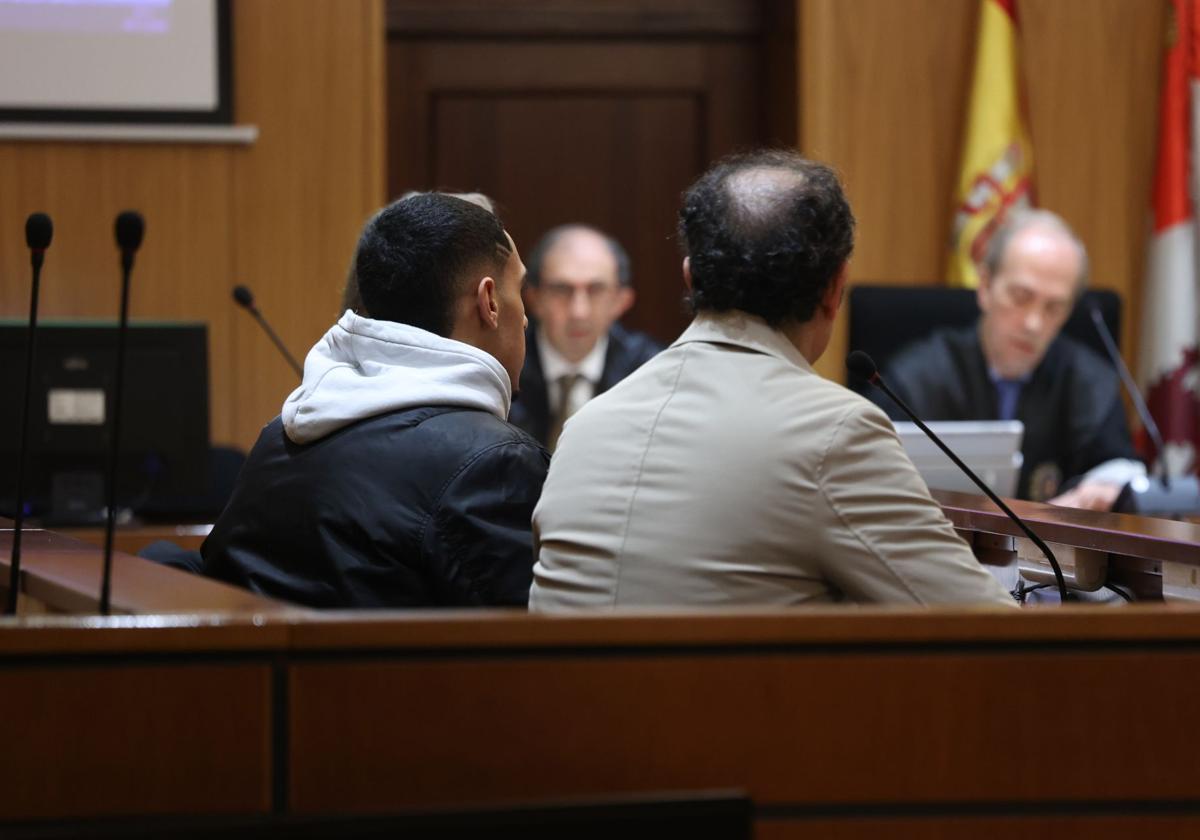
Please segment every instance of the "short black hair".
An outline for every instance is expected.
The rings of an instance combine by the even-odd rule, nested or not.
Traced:
[[[394,201],[367,222],[360,237],[355,258],[355,273],[362,302],[373,318],[408,324],[447,337],[454,328],[454,309],[467,271],[482,266],[499,272],[512,251],[501,221],[492,213],[471,202],[440,193],[419,193]]]
[[[568,223],[556,227],[546,232],[538,241],[526,258],[527,276],[527,283],[533,287],[540,286],[542,266],[546,255],[559,241],[566,234],[579,231],[591,232],[603,239],[615,261],[618,284],[623,287],[632,287],[631,261],[628,252],[617,240],[600,230],[589,225],[578,223]]]
[[[736,309],[761,317],[774,328],[787,322],[804,323],[812,318],[821,299],[853,250],[855,220],[835,171],[790,151],[764,150],[725,158],[703,175],[686,191],[679,217],[679,236],[690,262],[692,289],[689,300],[694,311],[725,311]]]

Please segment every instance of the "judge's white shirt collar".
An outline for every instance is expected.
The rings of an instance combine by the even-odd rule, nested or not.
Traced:
[[[544,378],[547,383],[557,383],[566,375],[579,374],[594,386],[598,383],[603,374],[605,358],[609,341],[607,333],[601,336],[591,351],[578,363],[571,363],[551,345],[544,331],[539,326],[538,333],[538,349]]]

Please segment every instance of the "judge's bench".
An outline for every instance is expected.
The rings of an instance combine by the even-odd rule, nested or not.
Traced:
[[[220,833],[230,836],[546,836],[610,836],[654,827],[659,835],[799,837],[1182,837],[1200,834],[1200,608],[1200,525],[1014,503],[1015,508],[1056,552],[1070,581],[1083,590],[1114,586],[1137,600],[1133,604],[1044,606],[1013,613],[979,609],[898,609],[843,606],[791,611],[661,610],[549,617],[507,611],[327,613],[293,607],[125,554],[115,557],[111,618],[96,615],[102,552],[68,536],[35,529],[24,534],[20,615],[0,621],[0,834],[33,837]],[[947,514],[984,563],[1017,566],[1034,579],[1047,571],[1007,519],[979,496],[938,493]],[[0,571],[5,582],[12,524],[0,521]]]

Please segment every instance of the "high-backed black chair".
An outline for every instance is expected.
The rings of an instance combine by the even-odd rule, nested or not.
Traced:
[[[858,285],[851,288],[848,301],[849,330],[848,351],[861,350],[872,356],[880,370],[885,370],[890,359],[910,343],[925,338],[937,328],[969,326],[979,318],[979,312],[975,290],[932,286],[890,286]],[[1089,312],[1092,303],[1098,306],[1106,324],[1119,346],[1121,315],[1121,298],[1112,290],[1088,290],[1079,301],[1062,332],[1089,347],[1107,361],[1108,356]],[[861,377],[848,373],[847,386],[864,395],[871,386]]]

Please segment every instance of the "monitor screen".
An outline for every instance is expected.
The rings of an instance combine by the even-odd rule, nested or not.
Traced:
[[[1002,497],[1014,497],[1023,460],[1021,451],[1024,429],[1022,421],[1006,421],[950,421],[930,422],[926,425],[978,475],[991,490]],[[920,429],[915,423],[894,421],[894,426],[907,453],[929,488],[974,493],[981,491]]]
[[[116,324],[51,322],[39,325],[32,382],[24,492],[27,513],[61,523],[95,521],[102,513],[115,395],[117,329]],[[117,506],[141,514],[187,506],[186,499],[203,497],[207,486],[209,446],[207,328],[202,324],[131,324],[128,332],[116,494]],[[20,415],[24,382],[27,324],[0,321],[0,393],[10,395],[0,415],[0,513],[10,516],[14,509]]]

